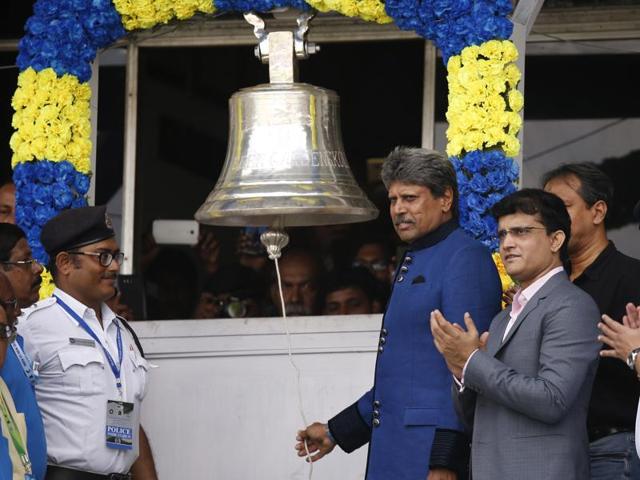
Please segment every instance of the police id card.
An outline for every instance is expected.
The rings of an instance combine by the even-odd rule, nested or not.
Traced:
[[[133,448],[135,418],[134,415],[134,404],[127,402],[115,400],[109,400],[107,403],[106,428],[106,446],[109,448],[129,450]]]

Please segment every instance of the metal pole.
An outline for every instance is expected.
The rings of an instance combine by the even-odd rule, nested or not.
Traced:
[[[512,19],[514,27],[511,39],[517,47],[519,54],[516,64],[521,72],[521,79],[518,86],[518,89],[524,96],[525,74],[526,41],[545,0],[529,0],[519,2],[513,14]],[[519,154],[513,159],[518,163],[520,174],[518,188],[522,188],[524,175],[523,164],[523,156],[524,144],[523,140],[524,126],[524,123],[518,134],[521,146]],[[520,114],[524,116],[524,107]],[[526,96],[525,98],[525,107],[526,105]]]
[[[100,58],[98,54],[92,64],[92,73],[89,85],[91,90],[90,109],[90,122],[91,128],[90,139],[92,146],[90,160],[92,175],[92,179],[87,196],[89,205],[95,205],[95,195],[97,176],[97,144],[98,122],[99,90],[99,70]]]
[[[424,58],[423,104],[422,107],[422,130],[421,147],[429,149],[434,149],[435,125],[435,88],[437,52],[434,44],[430,41],[425,41]]]
[[[129,275],[133,274],[134,247],[135,207],[136,161],[137,119],[138,75],[138,45],[132,40],[128,45],[127,50],[125,114],[124,157],[122,194],[122,250],[125,254],[125,260],[121,268],[120,274]]]

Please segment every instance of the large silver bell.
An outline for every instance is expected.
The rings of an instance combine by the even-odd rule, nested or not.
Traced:
[[[233,226],[270,226],[279,227],[336,224],[373,220],[379,212],[366,197],[354,179],[345,155],[340,132],[339,99],[335,92],[307,84],[294,82],[291,61],[293,38],[285,34],[279,39],[291,43],[289,53],[285,55],[285,68],[278,64],[278,44],[271,38],[269,56],[271,83],[240,90],[230,98],[230,125],[228,147],[224,166],[215,187],[195,215],[196,220],[205,224]]]
[[[267,84],[241,90],[230,98],[230,129],[227,155],[221,175],[214,189],[194,217],[201,223],[220,225],[295,226],[333,224],[366,221],[377,217],[377,209],[366,197],[354,179],[345,155],[340,134],[339,111],[339,98],[334,92],[306,84],[294,83],[290,84]]]

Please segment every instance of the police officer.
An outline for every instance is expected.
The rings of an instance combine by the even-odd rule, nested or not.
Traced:
[[[123,319],[116,316],[104,302],[115,294],[117,274],[123,258],[114,237],[114,232],[104,206],[66,210],[50,220],[42,230],[41,241],[50,258],[49,267],[57,286],[51,298],[40,303],[21,320],[20,331],[25,339],[25,350],[39,365],[40,379],[36,386],[36,395],[42,411],[48,447],[48,462],[47,480],[131,479],[156,480],[157,476],[147,438],[139,422],[141,404],[146,391],[148,364],[137,346],[135,338]]]

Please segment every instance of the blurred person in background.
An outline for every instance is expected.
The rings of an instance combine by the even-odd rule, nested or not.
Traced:
[[[287,316],[301,316],[316,315],[320,313],[323,299],[321,290],[324,271],[320,258],[309,251],[297,248],[284,249],[279,262],[283,294]],[[275,267],[273,265],[270,288],[271,305],[267,310],[267,315],[282,315],[281,303]]]
[[[325,296],[323,312],[326,315],[341,315],[381,313],[382,306],[379,289],[376,281],[367,269],[361,267],[329,273],[325,282]]]
[[[207,279],[199,296],[194,315],[195,319],[220,318],[234,318],[257,317],[260,313],[260,304],[263,297],[264,285],[262,278],[253,269],[240,265],[235,264],[220,267],[218,271]]]
[[[0,264],[3,268],[0,272],[0,302],[5,308],[8,319],[12,323],[21,313],[21,309],[30,307],[38,300],[42,268],[33,258],[24,233],[17,225],[6,223],[0,223]],[[24,340],[19,334],[8,349],[4,366],[0,370],[0,374],[11,392],[17,411],[25,417],[27,433],[26,439],[34,476],[40,480],[44,477],[47,462],[46,443],[42,418],[36,399],[34,387],[38,379],[37,366],[24,350]]]
[[[9,223],[14,224],[16,223],[15,214],[15,193],[16,191],[14,183],[9,179],[0,185],[0,223]]]

